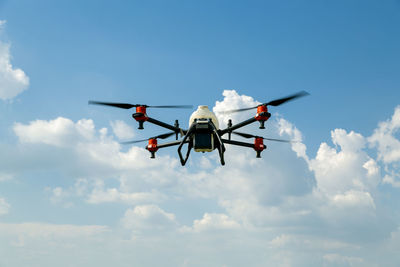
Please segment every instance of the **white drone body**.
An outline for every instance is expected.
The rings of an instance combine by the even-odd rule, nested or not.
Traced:
[[[210,121],[215,126],[216,130],[219,130],[219,123],[217,118],[214,113],[209,110],[208,106],[204,105],[200,105],[196,111],[191,114],[189,121],[189,127],[195,127],[199,130],[198,133],[194,134],[193,142],[194,146],[194,152],[210,152],[214,150],[214,137],[209,126]]]
[[[195,119],[199,120],[202,119],[211,119],[211,120],[217,129],[218,131],[219,127],[219,123],[218,120],[216,116],[213,112],[209,110],[208,106],[204,105],[200,105],[196,111],[191,114],[189,121],[189,127],[192,125]]]

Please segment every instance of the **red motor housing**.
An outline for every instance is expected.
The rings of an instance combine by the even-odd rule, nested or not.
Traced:
[[[157,139],[154,139],[152,138],[148,140],[148,146],[147,144],[146,148],[151,154],[151,157],[150,158],[154,159],[155,157],[155,153],[158,149],[157,144]]]
[[[148,118],[146,112],[146,106],[137,106],[136,109],[136,114],[142,114],[139,116],[133,116],[136,121],[147,121]]]
[[[266,146],[263,143],[263,138],[261,137],[256,137],[254,143],[254,150],[255,150],[257,154],[256,155],[257,158],[261,158],[261,153],[265,148],[266,150]]]
[[[260,125],[259,129],[265,129],[264,125],[266,120],[267,121],[270,117],[271,115],[268,111],[268,109],[266,105],[259,105],[257,108],[257,113],[255,117],[256,120],[259,121]]]
[[[144,122],[148,120],[148,117],[146,113],[146,106],[137,106],[136,109],[136,113],[132,114],[132,116],[139,124],[138,130],[139,129],[144,129],[143,126]]]
[[[261,105],[257,107],[257,113],[255,117],[256,120],[261,121],[261,120],[264,121],[268,120],[270,116],[269,112],[268,114],[268,109],[266,105]]]
[[[151,152],[156,152],[158,150],[157,143],[157,139],[150,139],[148,140],[148,144],[146,148],[146,149]]]
[[[261,137],[256,137],[255,139],[254,146],[254,150],[257,151],[263,151],[266,147],[263,143],[263,138]]]

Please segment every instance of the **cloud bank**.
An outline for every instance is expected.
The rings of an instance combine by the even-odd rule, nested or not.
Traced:
[[[397,191],[399,180],[399,141],[396,137],[400,124],[400,107],[396,107],[390,120],[378,124],[373,134],[368,137],[350,130],[336,129],[331,130],[331,139],[321,143],[315,156],[308,155],[306,143],[281,144],[269,143],[262,159],[256,159],[254,150],[227,146],[226,166],[219,166],[217,155],[212,153],[206,156],[194,154],[185,168],[181,167],[176,157],[163,150],[159,151],[156,160],[151,160],[146,149],[133,146],[125,152],[106,128],[96,129],[94,121],[87,119],[75,121],[61,117],[50,120],[37,120],[26,124],[14,123],[13,130],[18,139],[18,149],[0,160],[0,168],[18,177],[24,169],[48,170],[49,160],[58,172],[67,173],[73,182],[68,186],[48,186],[49,201],[63,208],[72,206],[64,203],[78,203],[88,205],[117,205],[125,208],[125,212],[116,221],[116,227],[99,228],[92,235],[110,245],[92,253],[106,263],[111,257],[104,256],[110,253],[122,263],[125,259],[132,264],[199,266],[266,266],[380,266],[395,266],[399,259],[395,252],[400,246],[398,207],[389,205],[386,194]],[[227,117],[217,111],[256,105],[257,101],[247,96],[242,96],[233,90],[226,90],[222,101],[216,103],[214,110],[221,121],[226,121]],[[269,134],[302,141],[302,132],[292,123],[278,116],[267,122]],[[247,114],[236,114],[232,119],[237,122],[244,118]],[[265,135],[253,125],[247,129]],[[72,242],[76,247],[84,241],[78,238]],[[56,254],[65,258],[65,252],[58,250]],[[9,163],[14,160],[19,162],[18,168]],[[13,235],[10,242],[18,242],[17,236]],[[394,194],[390,202],[400,200]],[[118,137],[116,127],[114,123],[114,133]]]
[[[11,59],[12,57],[10,51],[10,44],[0,41],[0,99],[5,100],[10,100],[14,98],[28,88],[29,84],[29,78],[24,71],[18,68],[14,68],[11,63]],[[0,35],[6,22],[4,20],[0,22]]]

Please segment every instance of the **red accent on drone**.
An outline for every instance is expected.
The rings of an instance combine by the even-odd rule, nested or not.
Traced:
[[[147,121],[148,119],[148,117],[146,113],[146,106],[137,106],[136,109],[136,113],[140,113],[144,115],[135,117],[133,118],[137,121]]]
[[[255,139],[254,146],[254,150],[257,151],[262,151],[266,148],[264,144],[263,143],[263,138],[261,137],[256,137]]]
[[[158,150],[157,143],[157,139],[150,139],[148,140],[148,144],[146,148],[146,149],[151,152],[156,152]]]
[[[266,105],[259,105],[257,108],[257,113],[255,117],[256,120],[259,121],[266,121],[268,120],[270,116],[266,115],[270,113],[268,113],[268,109]]]

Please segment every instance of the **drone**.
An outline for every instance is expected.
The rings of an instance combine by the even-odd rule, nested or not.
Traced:
[[[224,154],[225,150],[225,144],[251,148],[255,150],[257,158],[261,158],[261,152],[267,148],[263,140],[291,143],[298,141],[295,141],[263,137],[236,131],[237,129],[258,121],[260,129],[265,129],[265,122],[272,116],[268,111],[268,106],[278,106],[292,100],[308,95],[304,90],[300,92],[251,107],[232,110],[221,112],[224,114],[228,114],[256,109],[255,116],[233,125],[230,118],[225,129],[220,129],[216,115],[205,105],[200,105],[197,110],[192,113],[189,120],[189,129],[180,128],[178,120],[175,120],[174,125],[157,120],[149,116],[147,112],[147,108],[194,108],[190,105],[173,105],[153,106],[142,104],[116,103],[114,102],[89,101],[90,104],[109,106],[124,109],[136,108],[136,112],[131,115],[137,121],[139,125],[138,129],[142,130],[145,122],[151,123],[172,131],[167,133],[141,140],[122,142],[122,144],[130,144],[148,141],[148,145],[145,147],[150,153],[150,158],[155,158],[155,154],[159,149],[174,146],[178,146],[177,150],[182,167],[186,164],[192,149],[196,152],[211,152],[217,148],[221,165],[225,165]],[[254,142],[250,143],[234,140],[230,137],[234,134],[249,139],[253,138]],[[176,141],[160,144],[158,143],[158,139],[165,139],[175,135]],[[184,145],[188,145],[185,157],[182,154],[182,149]],[[222,138],[227,134],[228,138]],[[180,135],[181,139],[178,139]]]

